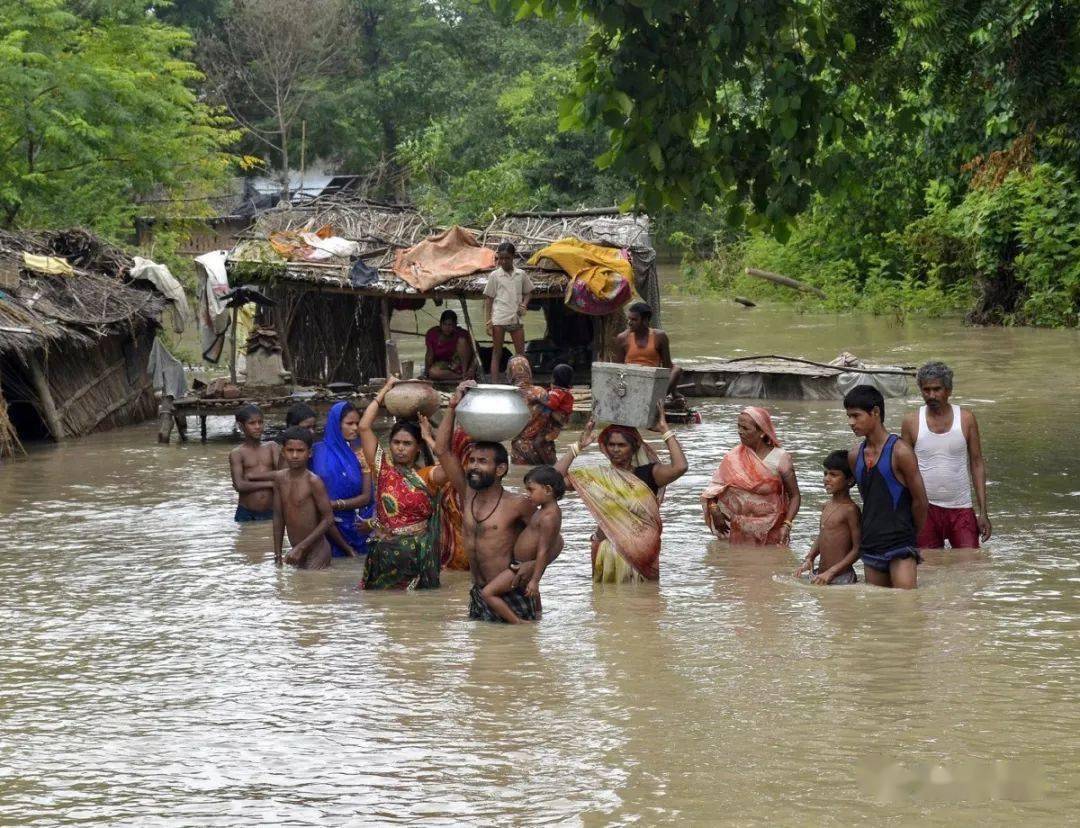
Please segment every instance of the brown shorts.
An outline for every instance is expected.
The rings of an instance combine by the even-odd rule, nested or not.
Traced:
[[[523,324],[519,323],[501,325],[493,323],[493,328],[497,328],[509,333],[516,332],[523,329]]]

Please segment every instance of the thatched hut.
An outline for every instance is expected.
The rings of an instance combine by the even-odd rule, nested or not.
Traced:
[[[488,280],[485,272],[452,278],[426,291],[419,291],[394,274],[392,267],[397,250],[408,248],[439,230],[414,207],[382,204],[362,200],[320,199],[304,205],[262,213],[247,236],[232,249],[226,264],[231,284],[258,282],[276,303],[266,321],[281,335],[286,365],[299,383],[347,382],[361,384],[396,368],[396,355],[386,345],[392,341],[391,315],[395,309],[414,307],[426,301],[459,303],[466,324],[472,329],[466,299],[481,299]],[[659,296],[655,254],[649,238],[650,221],[643,215],[625,215],[612,208],[568,212],[518,213],[499,217],[471,229],[481,244],[493,248],[505,239],[513,242],[524,259],[551,242],[569,236],[597,244],[629,250],[637,290],[659,313]],[[567,310],[563,302],[569,280],[567,274],[541,261],[541,266],[527,269],[535,286],[533,301],[544,313],[547,329],[544,341],[563,350],[573,344],[575,367],[584,380],[592,361],[609,358],[614,336],[624,325],[621,311],[606,317],[584,317]],[[269,245],[270,234],[286,231],[307,231],[329,226],[336,235],[357,243],[353,258],[377,270],[377,279],[359,286],[349,279],[350,261],[343,258],[320,262],[283,260]]]
[[[0,234],[0,454],[11,454],[21,441],[49,438],[59,440],[144,420],[156,414],[156,404],[147,373],[148,357],[165,300],[155,291],[139,289],[124,281],[133,261],[124,254],[82,230]]]

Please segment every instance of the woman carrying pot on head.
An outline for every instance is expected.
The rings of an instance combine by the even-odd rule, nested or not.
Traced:
[[[740,444],[726,454],[702,496],[705,524],[719,537],[727,537],[733,545],[788,545],[792,523],[800,508],[801,497],[790,454],[782,449],[768,410],[751,405],[738,415],[738,429]]]
[[[437,546],[439,534],[437,496],[446,479],[443,469],[434,463],[425,441],[425,432],[430,431],[426,418],[420,417],[420,424],[405,420],[396,421],[389,432],[389,446],[381,452],[373,427],[386,394],[400,380],[391,377],[368,406],[360,420],[359,431],[364,456],[369,467],[375,470],[376,511],[374,533],[369,542],[369,550],[361,589],[435,588],[439,586],[440,561]]]
[[[580,438],[554,466],[565,475],[599,525],[592,537],[592,576],[594,582],[626,582],[658,579],[662,524],[659,509],[663,489],[686,473],[688,464],[682,448],[666,421],[661,402],[657,423],[651,430],[660,434],[670,454],[670,463],[661,463],[655,451],[643,441],[637,429],[616,425],[607,426],[600,434],[597,442],[611,465],[586,467],[570,472],[571,463],[594,441],[594,422],[589,420]]]
[[[364,555],[368,550],[367,523],[373,514],[372,483],[370,474],[365,472],[361,459],[359,441],[360,415],[351,403],[343,401],[335,404],[329,411],[323,440],[315,444],[309,467],[325,484],[334,514],[334,522],[328,534],[333,556],[340,557],[351,554]]]
[[[511,462],[518,465],[552,465],[557,461],[555,441],[572,416],[574,401],[572,392],[573,370],[570,365],[562,364],[555,366],[552,375],[552,385],[549,389],[533,384],[531,364],[526,356],[515,356],[508,362],[507,373],[511,384],[517,386],[529,408],[532,418],[522,431],[511,443]]]

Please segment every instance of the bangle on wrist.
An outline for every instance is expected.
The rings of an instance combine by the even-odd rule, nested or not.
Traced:
[[[571,455],[575,458],[579,456],[581,451],[577,443],[571,443],[570,449]]]
[[[661,439],[665,442],[675,436],[674,430],[669,429],[661,435]]]
[[[791,520],[785,520],[782,525],[786,526],[790,528],[792,527],[793,523]]]

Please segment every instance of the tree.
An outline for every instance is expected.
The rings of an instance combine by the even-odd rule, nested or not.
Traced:
[[[146,3],[135,0],[86,7],[94,14],[76,15],[64,0],[23,0],[0,4],[0,222],[9,227],[19,224],[85,224],[114,237],[130,231],[137,196],[152,192],[181,193],[187,198],[214,190],[234,159],[224,149],[237,137],[226,118],[200,102],[193,87],[202,76],[186,58],[193,44],[187,32],[155,21]]]
[[[328,77],[341,50],[348,28],[341,0],[317,0],[304,4],[286,0],[237,0],[219,35],[210,35],[204,42],[204,64],[218,95],[249,136],[276,154],[282,176],[283,190],[288,196],[288,172],[294,160],[293,143],[298,124],[327,85]]]

